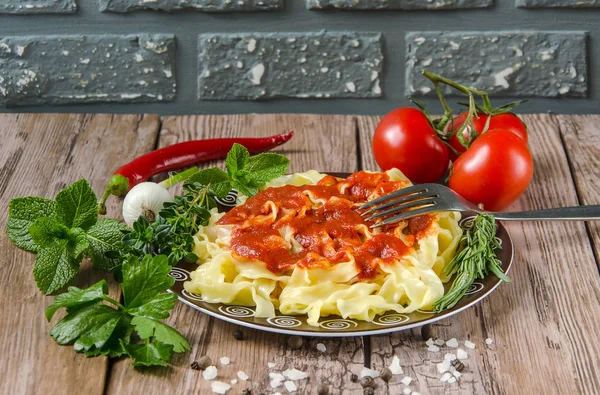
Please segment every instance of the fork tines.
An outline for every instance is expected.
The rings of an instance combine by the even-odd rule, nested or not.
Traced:
[[[359,210],[368,209],[367,211],[361,212],[361,216],[366,217],[364,221],[369,221],[382,219],[369,227],[375,228],[403,220],[418,215],[433,211],[433,207],[437,204],[437,199],[439,195],[431,191],[431,189],[425,184],[404,188],[373,200],[359,207]],[[390,215],[400,213],[399,215],[393,216]]]

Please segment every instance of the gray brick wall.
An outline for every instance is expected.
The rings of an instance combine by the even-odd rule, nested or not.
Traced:
[[[586,37],[584,32],[564,33],[540,32],[483,32],[416,32],[407,34],[407,70],[406,93],[413,96],[436,95],[430,84],[421,74],[421,70],[425,69],[442,74],[446,77],[469,86],[476,86],[496,96],[531,97],[557,97],[561,96],[578,97],[586,97],[588,92]],[[449,94],[457,94],[447,86],[445,92]]]
[[[76,13],[77,7],[75,0],[0,0],[0,14],[41,14],[64,13]]]
[[[132,102],[169,101],[175,99],[176,85],[174,75],[174,61],[175,45],[173,35],[121,35],[23,36],[6,37],[0,40],[0,104],[10,105],[115,102],[127,103]]]
[[[496,105],[513,99],[530,98],[520,111],[531,112],[550,111],[600,114],[600,49],[600,0],[155,0],[0,0],[0,112],[29,111],[125,112],[150,112],[159,114],[289,112],[381,114],[408,103],[407,95],[418,97],[435,112],[440,110],[432,88],[420,74],[424,68],[491,93]]]
[[[320,32],[322,33],[281,33],[207,34],[199,36],[199,61],[198,98],[208,100],[226,100],[245,99],[258,100],[285,97],[308,98],[354,97],[358,98],[377,97],[381,96],[380,77],[383,65],[382,42],[381,34]]]
[[[577,8],[596,7],[600,8],[600,0],[516,0],[517,7],[530,8],[550,8],[554,7],[559,8]]]
[[[373,10],[377,9],[382,10],[386,9],[390,10],[394,9],[399,10],[435,10],[490,7],[495,0],[306,0],[308,9],[330,9],[328,8],[355,10]]]

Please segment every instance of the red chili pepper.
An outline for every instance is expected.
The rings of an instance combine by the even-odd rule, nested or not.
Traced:
[[[267,151],[285,143],[293,137],[293,131],[286,134],[281,134],[263,138],[223,138],[187,141],[179,143],[150,152],[135,159],[118,169],[110,179],[99,204],[99,210],[101,214],[105,214],[105,201],[110,195],[125,196],[131,188],[157,174],[213,160],[225,158],[235,142],[241,144],[252,154]]]

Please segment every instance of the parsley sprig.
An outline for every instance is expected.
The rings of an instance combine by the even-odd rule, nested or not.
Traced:
[[[473,221],[472,225],[467,229],[460,240],[457,254],[453,258],[446,266],[443,271],[444,275],[456,276],[449,291],[434,304],[434,311],[439,312],[452,307],[462,298],[476,279],[483,279],[491,272],[505,282],[511,282],[510,278],[503,272],[500,261],[495,252],[502,247],[496,238],[496,222],[492,214],[479,214]]]
[[[63,345],[73,345],[75,350],[89,357],[101,355],[116,357],[127,355],[133,360],[132,366],[167,366],[173,352],[182,352],[190,350],[190,345],[177,330],[159,321],[169,317],[169,312],[174,306],[176,294],[163,293],[173,285],[174,279],[168,275],[171,267],[166,256],[160,255],[154,257],[147,255],[140,260],[131,256],[122,266],[123,281],[121,285],[123,294],[123,304],[107,296],[107,285],[105,279],[86,289],[69,287],[68,292],[56,296],[53,303],[46,309],[46,316],[49,321],[58,309],[65,308],[68,314],[56,324],[50,333],[57,343]]]

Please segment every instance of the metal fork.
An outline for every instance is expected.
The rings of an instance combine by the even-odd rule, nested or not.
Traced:
[[[374,228],[401,221],[415,216],[438,211],[472,211],[478,213],[490,213],[498,220],[515,221],[527,221],[532,220],[555,221],[568,220],[566,221],[595,220],[600,219],[600,205],[577,206],[517,212],[491,212],[483,210],[476,205],[463,198],[449,188],[439,184],[419,184],[396,191],[366,203],[359,208],[361,216],[365,217],[365,221],[383,219],[369,227]]]

